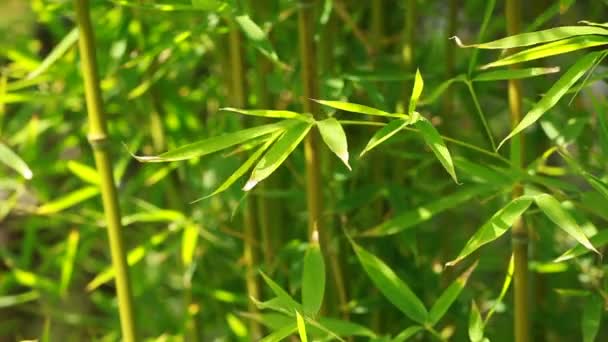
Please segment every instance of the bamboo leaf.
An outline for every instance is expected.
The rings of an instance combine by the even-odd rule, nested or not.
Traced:
[[[65,297],[71,280],[78,247],[80,235],[78,230],[72,230],[69,234],[65,244],[65,253],[63,257],[61,268],[61,275],[59,287],[60,294]]]
[[[72,207],[82,202],[99,194],[99,188],[95,186],[88,186],[77,190],[57,199],[42,205],[35,212],[40,215],[45,215],[54,214],[62,211]]]
[[[287,129],[300,121],[294,120],[284,120],[277,123],[264,125],[242,130],[236,132],[228,133],[206,139],[190,144],[185,145],[157,156],[134,156],[139,162],[162,162],[179,161],[204,156],[253,139]]]
[[[358,258],[365,271],[378,289],[391,303],[411,319],[423,325],[427,321],[428,313],[424,305],[416,295],[412,291],[407,284],[400,279],[398,277],[391,268],[387,266],[384,262],[358,245],[353,241],[351,241]]]
[[[479,310],[477,306],[473,300],[471,303],[471,309],[469,317],[468,332],[469,338],[471,342],[480,342],[483,340],[484,330],[484,324]]]
[[[297,324],[298,332],[301,342],[308,342],[308,338],[306,330],[306,325],[303,318],[300,314],[300,313],[296,311],[296,320]]]
[[[442,138],[433,125],[424,118],[414,123],[415,128],[417,128],[428,146],[429,146],[444,168],[456,183],[459,183],[454,169],[454,165],[450,153],[445,144]]]
[[[595,294],[590,294],[586,299],[584,305],[581,326],[582,328],[583,342],[594,342],[599,331],[601,320],[602,314],[604,310],[604,300],[599,296]]]
[[[0,296],[0,308],[7,308],[18,305],[22,304],[38,299],[40,296],[39,292],[35,290],[26,292],[15,295]]]
[[[54,294],[58,294],[58,289],[57,284],[52,281],[52,280],[40,275],[18,268],[12,269],[12,273],[16,282],[20,285],[49,292],[49,293]]]
[[[314,99],[312,100],[321,104],[332,108],[350,112],[371,115],[378,116],[382,116],[395,118],[397,117],[402,118],[405,116],[401,114],[393,114],[374,108],[363,105],[353,103],[338,101],[316,100]]]
[[[278,65],[283,68],[287,68],[287,66],[281,63],[277,54],[273,48],[271,43],[266,34],[248,15],[241,15],[234,17],[234,19],[241,29],[247,38],[251,41],[253,45],[261,54],[265,56]]]
[[[416,227],[420,223],[426,221],[438,214],[446,210],[453,208],[474,198],[488,193],[494,190],[493,186],[481,185],[483,186],[469,187],[446,196],[443,196],[436,200],[417,207],[398,215],[363,233],[364,236],[382,236],[395,234],[403,231],[407,229]]]
[[[9,167],[12,168],[20,174],[26,179],[30,179],[34,176],[31,170],[23,160],[6,145],[0,141],[0,161]]]
[[[181,250],[181,257],[182,263],[187,269],[193,262],[195,253],[197,245],[199,234],[199,229],[198,225],[194,224],[187,224],[184,228],[182,233]]]
[[[503,302],[504,298],[506,295],[510,286],[513,277],[514,269],[514,257],[512,253],[509,263],[501,291],[499,295],[490,309],[489,309],[484,321],[484,327],[489,321],[494,313]]]
[[[588,249],[597,253],[600,254],[598,250],[593,246],[578,224],[553,196],[546,194],[541,194],[534,197],[535,202],[545,215],[559,227]]]
[[[219,109],[222,111],[225,111],[237,113],[245,115],[261,117],[273,118],[294,119],[298,119],[304,121],[310,122],[311,118],[302,114],[296,112],[284,110],[250,110],[233,108],[229,107]]]
[[[298,330],[298,328],[295,322],[294,322],[268,335],[259,341],[262,342],[278,342],[282,341],[294,333]]]
[[[334,334],[338,336],[358,336],[374,338],[376,335],[374,332],[367,328],[363,326],[353,322],[342,320],[326,317],[319,317],[318,323],[323,326]]]
[[[551,42],[564,39],[578,36],[593,35],[608,35],[608,30],[603,28],[587,26],[563,26],[550,29],[515,35],[489,42],[485,43],[466,45],[462,43],[458,37],[454,37],[457,44],[461,47],[466,48],[470,48],[474,47],[480,49],[506,49],[529,46],[538,44]]]
[[[560,256],[553,261],[557,263],[565,261],[587,254],[591,251],[583,245],[578,245],[565,252]],[[600,248],[607,244],[608,244],[608,230],[602,230],[590,238],[591,244],[597,248]]]
[[[408,339],[424,329],[422,326],[414,325],[416,326],[411,326],[402,331],[396,336],[392,340],[392,342],[403,342],[408,340]]]
[[[272,174],[285,160],[304,138],[312,126],[312,124],[300,122],[299,123],[287,129],[285,133],[276,141],[259,161],[256,165],[249,179],[243,188],[244,191],[249,191],[260,182]]]
[[[259,271],[268,287],[269,286],[272,291],[286,306],[287,311],[292,314],[296,311],[303,311],[300,304],[298,303],[284,290],[275,282],[263,272]]]
[[[349,164],[349,155],[346,135],[343,128],[335,118],[329,118],[324,120],[318,121],[316,123],[322,138],[330,150],[339,157],[350,171],[351,167]]]
[[[482,246],[495,240],[507,232],[512,225],[529,207],[533,200],[527,196],[523,196],[513,200],[493,215],[469,240],[457,258],[447,263],[446,266],[452,266],[459,262]]]
[[[436,325],[445,314],[449,308],[458,297],[464,288],[470,276],[479,262],[476,262],[459,276],[441,295],[430,310],[428,318],[428,323],[432,326]]]
[[[408,115],[412,115],[415,109],[416,109],[417,103],[423,90],[424,84],[422,77],[420,73],[419,69],[417,69],[413,88],[408,108]]]
[[[391,121],[375,133],[369,141],[363,150],[360,154],[360,157],[388,139],[405,127],[410,124],[408,121],[399,119]]]
[[[302,285],[302,306],[305,314],[312,317],[317,315],[321,307],[324,296],[326,278],[325,271],[325,265],[321,251],[318,243],[313,242],[309,247],[304,258],[303,266]]]
[[[534,123],[545,113],[552,108],[571,87],[594,65],[596,59],[600,57],[602,53],[602,51],[590,53],[581,58],[554,84],[545,95],[524,117],[507,137],[499,144],[499,148],[508,140]]]
[[[483,72],[474,76],[475,77],[471,80],[476,82],[487,81],[512,80],[515,79],[521,79],[533,77],[559,72],[561,68],[557,67],[549,67],[545,68],[539,67],[534,68],[516,69],[495,70],[491,71]]]
[[[493,67],[504,66],[529,61],[579,50],[608,44],[608,36],[581,36],[558,41],[532,48],[513,54],[494,62],[482,66],[481,69],[485,69]]]
[[[37,77],[45,72],[57,61],[71,48],[75,45],[78,40],[79,34],[78,28],[73,28],[45,58],[39,66],[34,70],[29,73],[26,78],[27,80],[33,79]]]
[[[75,175],[79,178],[88,183],[96,185],[99,185],[100,183],[99,175],[96,169],[84,164],[78,162],[73,160],[69,160],[67,164],[67,168]]]

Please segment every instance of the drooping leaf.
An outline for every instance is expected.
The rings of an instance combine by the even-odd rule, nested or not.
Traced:
[[[313,317],[317,315],[321,307],[324,296],[326,276],[325,273],[325,263],[318,243],[313,242],[309,247],[305,255],[303,264],[302,287],[302,306],[306,315]]]
[[[369,141],[363,150],[360,154],[360,157],[374,148],[380,144],[387,140],[409,124],[409,121],[399,119],[391,121],[386,125],[376,132]]]
[[[601,318],[604,310],[604,300],[599,296],[594,294],[590,294],[586,299],[584,305],[581,325],[583,338],[583,342],[594,342],[598,333],[600,326],[601,322]]]
[[[454,164],[451,155],[442,138],[433,125],[424,118],[414,122],[414,127],[418,129],[425,142],[431,149],[444,168],[456,183],[459,183],[454,168]]]
[[[471,303],[471,309],[469,317],[468,332],[469,338],[471,342],[480,342],[483,340],[484,330],[484,324],[479,310],[477,306],[473,300]]]
[[[577,36],[592,35],[608,35],[608,29],[588,26],[563,26],[544,30],[527,33],[518,34],[486,43],[466,45],[464,44],[455,36],[455,40],[460,47],[470,48],[473,47],[481,49],[507,49],[528,46],[560,40]]]
[[[20,173],[25,179],[30,179],[34,176],[31,170],[23,160],[7,146],[4,143],[0,142],[0,162]]]
[[[50,202],[44,204],[39,207],[35,212],[40,215],[45,215],[54,214],[62,211],[72,207],[82,202],[99,194],[99,188],[95,186],[88,186],[72,192],[68,194]]]
[[[452,266],[459,262],[482,246],[498,238],[508,231],[515,221],[519,219],[522,214],[527,210],[534,200],[526,195],[513,200],[493,215],[469,240],[457,258],[447,263],[446,266]]]
[[[283,135],[275,142],[261,159],[257,163],[249,179],[243,188],[244,191],[249,191],[261,181],[269,176],[281,165],[304,138],[312,126],[312,123],[300,122],[299,123],[287,129]]]
[[[318,121],[316,123],[322,138],[330,150],[339,157],[350,171],[351,167],[349,164],[349,155],[346,135],[343,128],[335,118],[329,118],[324,120]]]
[[[475,82],[488,81],[495,81],[506,80],[521,79],[539,76],[558,72],[560,71],[560,67],[548,67],[546,68],[538,67],[535,68],[515,69],[509,69],[488,71],[480,73],[474,76],[475,77],[471,80]]]
[[[402,118],[405,116],[397,114],[393,114],[374,108],[359,104],[352,103],[340,101],[314,100],[314,101],[326,106],[337,109],[349,112],[371,115],[378,116],[382,116],[395,118],[396,117]]]
[[[585,234],[582,229],[566,210],[563,209],[559,201],[549,194],[541,194],[534,197],[535,202],[544,214],[559,227],[571,236],[588,249],[597,253],[600,254],[598,250],[593,246]]]
[[[424,84],[422,77],[419,70],[417,69],[413,88],[408,108],[408,115],[412,115],[414,111],[416,108],[418,101],[423,90]]]
[[[519,52],[500,59],[494,62],[482,66],[481,69],[486,69],[494,67],[503,66],[529,61],[579,50],[608,44],[608,36],[580,36],[546,44]]]
[[[469,187],[449,195],[443,196],[436,200],[426,204],[417,207],[398,215],[363,233],[364,236],[380,236],[396,234],[406,229],[413,228],[420,223],[428,220],[438,214],[444,211],[455,207],[472,199],[477,196],[487,194],[494,190],[493,186],[482,185],[482,186]]]
[[[568,90],[571,87],[575,84],[577,80],[581,78],[594,64],[596,59],[600,57],[602,53],[602,51],[590,53],[581,58],[555,83],[543,97],[524,117],[507,137],[499,144],[499,148],[508,140],[525,129],[526,128],[536,122],[540,117],[554,106]]]
[[[475,263],[459,276],[441,295],[429,311],[428,322],[431,326],[435,326],[445,314],[449,308],[458,297],[466,285],[467,281],[477,265],[477,261]]]
[[[306,330],[306,325],[304,320],[300,313],[296,311],[296,320],[297,324],[298,332],[301,342],[308,342],[308,336]]]
[[[425,323],[428,317],[428,313],[424,305],[416,295],[412,291],[407,284],[397,277],[394,271],[381,260],[352,241],[351,242],[358,258],[365,271],[380,292],[396,307],[411,319],[421,324]]]
[[[245,115],[261,117],[274,118],[293,119],[297,119],[308,122],[311,121],[311,118],[302,114],[296,112],[284,110],[250,110],[233,108],[229,107],[219,109],[223,111],[233,112]]]
[[[565,252],[560,256],[553,261],[556,262],[563,262],[586,254],[590,252],[588,248],[583,245],[579,244]],[[600,231],[589,239],[592,245],[597,248],[600,248],[607,244],[608,244],[608,230],[605,229]]]
[[[165,162],[185,160],[210,154],[245,142],[262,136],[271,134],[288,128],[299,122],[298,120],[290,119],[276,123],[259,126],[221,135],[190,144],[185,145],[157,156],[133,156],[141,162]]]

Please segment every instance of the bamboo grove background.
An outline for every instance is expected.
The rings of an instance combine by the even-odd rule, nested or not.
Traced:
[[[285,340],[406,341],[603,341],[608,333],[602,322],[608,297],[603,255],[608,239],[608,126],[605,58],[608,53],[607,1],[316,0],[32,1],[3,0],[0,4],[0,245],[0,340],[81,341],[276,341]]]

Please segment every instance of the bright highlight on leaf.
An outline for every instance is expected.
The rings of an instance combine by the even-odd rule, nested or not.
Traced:
[[[20,173],[24,178],[29,180],[33,177],[33,173],[24,161],[7,146],[0,142],[0,162],[4,163],[7,166],[12,168],[16,171]]]
[[[328,119],[317,121],[316,124],[323,140],[332,152],[341,159],[348,169],[351,170],[351,166],[349,164],[349,155],[346,135],[343,128],[335,118],[328,118]]]
[[[416,72],[414,84],[408,108],[408,115],[412,115],[415,109],[416,109],[417,103],[423,90],[424,83],[421,75],[419,70],[416,71]]]

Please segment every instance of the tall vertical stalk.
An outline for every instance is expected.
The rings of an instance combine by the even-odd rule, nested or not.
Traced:
[[[81,60],[81,65],[84,82],[89,124],[89,131],[88,138],[93,150],[97,169],[100,177],[100,184],[104,211],[106,219],[108,235],[117,292],[123,341],[130,342],[136,341],[136,332],[128,270],[123,243],[121,229],[121,218],[117,194],[113,177],[111,161],[108,152],[109,145],[105,118],[103,112],[101,94],[98,77],[94,36],[89,13],[89,5],[88,0],[75,0],[76,18],[80,30],[79,45]]]
[[[308,225],[308,239],[313,240],[314,232],[318,232],[320,246],[326,262],[330,267],[334,282],[334,287],[342,309],[347,297],[340,263],[330,247],[331,235],[323,218],[323,196],[321,178],[321,155],[319,145],[320,136],[317,129],[313,129],[308,135],[304,142],[305,154],[307,189]],[[302,86],[302,106],[304,111],[312,114],[315,118],[319,119],[319,110],[317,105],[308,99],[319,97],[314,38],[314,13],[316,0],[301,0],[298,16],[298,30],[300,49]]]
[[[524,221],[521,217],[513,224],[512,231],[512,246],[514,257],[514,333],[516,342],[525,342],[529,341],[529,323],[528,292],[528,232]],[[519,122],[522,116],[521,85],[518,80],[510,80],[508,84],[508,98],[509,102],[511,126],[514,128]],[[507,35],[513,35],[519,33],[521,24],[521,4],[520,0],[506,0]],[[523,167],[523,159],[524,143],[522,134],[519,134],[512,138],[510,147],[511,163],[513,168],[519,169]],[[517,198],[523,194],[523,189],[520,183],[513,187],[512,194],[513,198]]]
[[[253,196],[248,196],[246,206],[243,213],[244,259],[246,267],[246,282],[247,292],[250,297],[259,298],[259,285],[256,278],[256,273],[255,266],[257,262],[257,254],[254,246],[256,238],[257,228],[256,203]],[[229,47],[231,80],[230,89],[230,97],[234,106],[238,108],[243,108],[246,102],[245,89],[244,66],[242,56],[241,43],[242,41],[241,34],[234,21],[229,18]],[[250,339],[257,340],[262,336],[261,325],[255,320],[250,320]],[[253,314],[257,312],[257,308],[253,302],[249,301],[249,312]]]

